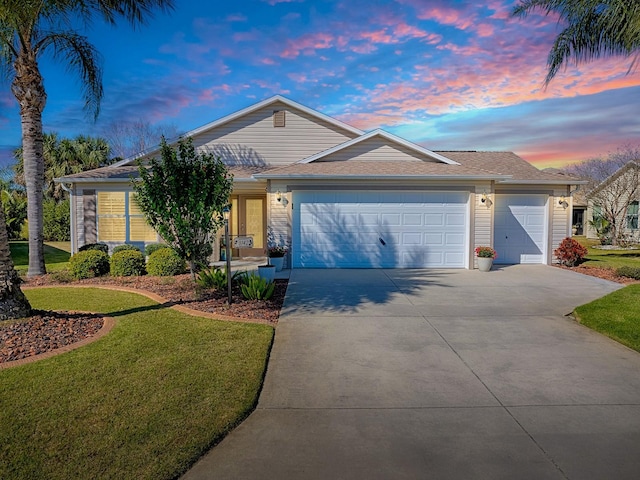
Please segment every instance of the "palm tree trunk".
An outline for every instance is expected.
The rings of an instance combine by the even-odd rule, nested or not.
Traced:
[[[22,128],[24,172],[28,202],[27,211],[29,238],[29,264],[27,277],[46,274],[44,258],[43,223],[43,195],[44,173],[43,142],[42,114],[46,101],[46,95],[42,78],[35,57],[31,54],[22,52],[17,58],[14,64],[16,74],[12,84],[12,91],[19,102]]]
[[[31,310],[31,306],[21,290],[19,285],[20,279],[14,268],[10,253],[8,237],[5,220],[4,210],[0,204],[0,320],[12,319],[25,317],[29,315]]]

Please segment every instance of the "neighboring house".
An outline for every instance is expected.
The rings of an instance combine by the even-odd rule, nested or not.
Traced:
[[[551,263],[553,250],[571,231],[570,187],[577,182],[570,177],[542,172],[511,152],[431,151],[382,130],[365,132],[283,97],[275,96],[185,134],[192,137],[196,148],[220,155],[234,176],[230,225],[232,236],[252,236],[254,248],[234,251],[234,256],[263,256],[268,241],[288,246],[287,264],[296,268],[312,267],[361,268],[391,267],[410,268],[474,268],[474,247],[491,244],[498,251],[497,263]],[[145,243],[158,241],[134,203],[130,179],[137,172],[136,164],[160,153],[158,148],[107,167],[58,179],[71,190],[72,246],[74,253],[81,244],[100,241],[112,246],[122,243]]]
[[[617,235],[629,241],[640,241],[639,216],[640,190],[640,161],[630,161],[604,181],[598,185],[586,195],[588,201],[586,215],[586,234],[588,238],[599,238],[596,230],[590,222],[598,217],[615,218],[618,228]]]

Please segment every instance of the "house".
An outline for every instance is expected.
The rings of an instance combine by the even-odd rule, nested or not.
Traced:
[[[628,162],[609,177],[599,184],[586,194],[587,201],[586,218],[586,237],[596,239],[600,236],[592,221],[599,218],[611,219],[615,218],[615,225],[610,224],[605,237],[615,236],[618,240],[640,242],[639,215],[640,191],[640,160]]]
[[[497,263],[522,263],[551,264],[553,249],[571,233],[571,177],[542,172],[511,152],[431,151],[383,130],[363,131],[281,96],[274,96],[187,133],[197,149],[220,155],[234,176],[230,223],[231,236],[251,236],[254,247],[234,251],[234,257],[263,256],[268,242],[289,246],[286,262],[291,267],[369,268],[386,267],[413,268],[475,268],[474,247],[491,244],[498,252]],[[110,166],[57,179],[71,191],[72,251],[85,243],[100,241],[112,246],[123,243],[147,243],[159,240],[134,203],[130,178],[136,174],[136,163],[158,154],[157,148]]]

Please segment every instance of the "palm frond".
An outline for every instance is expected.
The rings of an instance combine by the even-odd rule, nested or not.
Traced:
[[[100,103],[103,96],[102,75],[102,57],[95,47],[89,42],[87,38],[74,32],[51,32],[44,36],[38,46],[42,51],[52,48],[54,57],[65,62],[69,69],[79,74],[85,102],[84,108],[97,118],[100,110]]]

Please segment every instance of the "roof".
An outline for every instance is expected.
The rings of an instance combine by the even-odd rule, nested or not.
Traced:
[[[186,137],[192,137],[221,126],[232,121],[273,104],[278,103],[282,103],[291,108],[300,110],[311,116],[357,135],[362,135],[366,132],[296,102],[280,95],[276,95],[245,108],[183,134],[176,138],[172,139],[167,143],[174,144],[179,138]],[[156,153],[160,150],[160,146],[157,145],[135,155],[127,158],[116,163],[112,166],[121,166],[128,165],[143,157]]]
[[[640,170],[640,159],[630,161],[624,165],[602,182],[593,188],[587,195],[589,197],[593,195],[607,186],[616,179],[622,175],[628,170],[634,168]]]
[[[318,153],[300,161],[299,163],[310,163],[328,156],[345,149],[366,141],[374,137],[380,137],[392,143],[401,145],[419,154],[427,156],[444,163],[449,164],[457,164],[457,162],[443,156],[388,132],[380,129],[377,129],[347,141],[330,149]]]
[[[298,163],[269,170],[263,173],[254,175],[256,178],[275,179],[403,179],[415,178],[446,179],[472,179],[497,180],[508,179],[510,175],[502,175],[461,165],[436,162],[413,162],[379,161],[373,162],[359,161]]]
[[[584,184],[586,182],[574,177],[562,174],[545,172],[538,169],[523,159],[512,152],[450,151],[439,151],[439,153],[465,166],[484,170],[498,174],[508,175],[512,178],[501,183],[532,183],[555,184]]]
[[[139,178],[137,166],[116,166],[112,165],[55,179],[59,183],[84,183],[97,182],[120,183],[133,179]],[[228,170],[233,176],[235,181],[254,181],[253,175],[263,172],[272,167],[266,166],[228,166]]]

